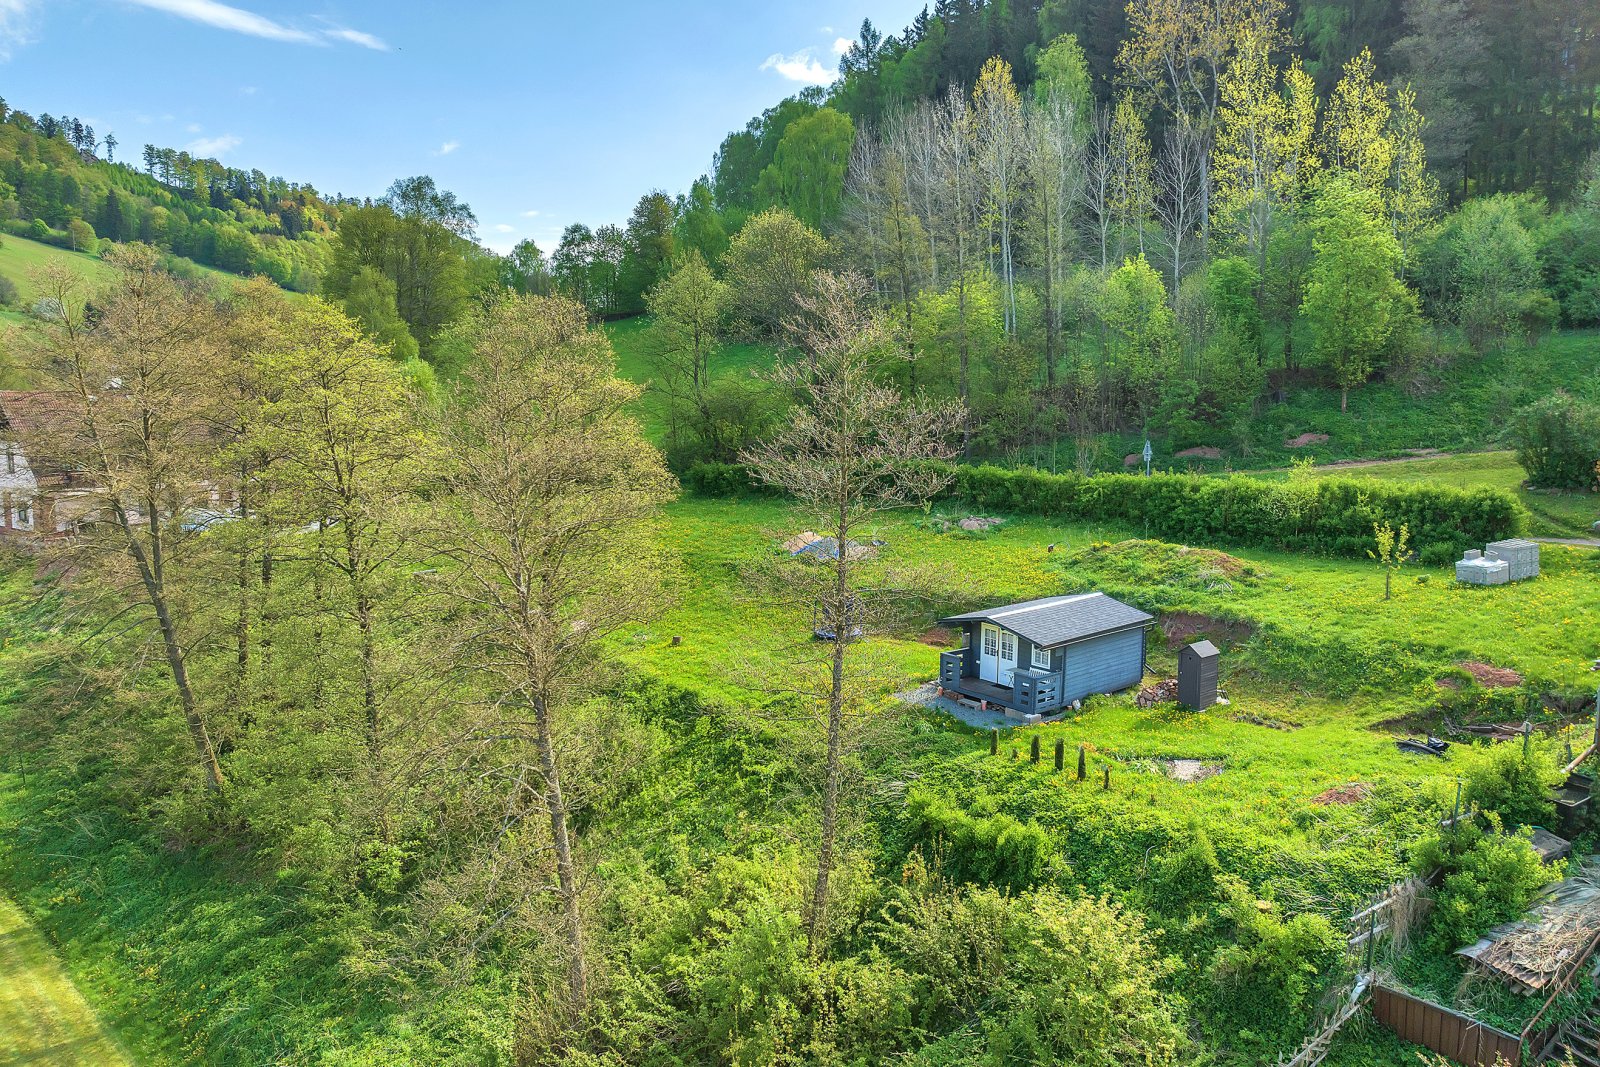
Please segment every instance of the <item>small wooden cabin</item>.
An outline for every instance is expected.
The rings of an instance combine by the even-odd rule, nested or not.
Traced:
[[[1153,616],[1098,592],[1045,598],[952,616],[941,620],[942,625],[962,629],[962,647],[941,653],[939,683],[945,690],[998,705],[1019,716],[1050,713],[1093,694],[1113,692],[1138,684],[1144,672],[1147,628]]]

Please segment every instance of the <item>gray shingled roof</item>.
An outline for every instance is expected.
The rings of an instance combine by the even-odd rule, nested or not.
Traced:
[[[970,622],[990,622],[1012,631],[1038,646],[1052,647],[1151,622],[1154,616],[1097,592],[1045,598],[952,616],[941,620],[942,624],[958,624]]]

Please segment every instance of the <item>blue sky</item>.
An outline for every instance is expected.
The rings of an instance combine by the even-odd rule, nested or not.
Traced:
[[[676,193],[705,171],[723,135],[809,82],[832,80],[839,38],[853,38],[864,16],[888,33],[900,30],[923,5],[923,0],[850,0],[654,3],[647,0],[228,0],[0,0],[0,96],[24,111],[74,114],[119,140],[118,157],[136,161],[144,143],[179,147],[346,195],[378,195],[397,177],[427,172],[473,206],[484,242],[503,250],[530,236],[548,253],[566,223],[623,222],[640,194],[655,186]]]

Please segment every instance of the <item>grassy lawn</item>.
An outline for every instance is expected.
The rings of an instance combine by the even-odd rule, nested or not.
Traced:
[[[1439,692],[1433,682],[1460,660],[1485,660],[1564,687],[1590,684],[1589,662],[1600,654],[1600,552],[1547,545],[1541,579],[1492,590],[1456,586],[1447,571],[1404,570],[1386,602],[1381,573],[1368,563],[1259,551],[1233,553],[1250,570],[1232,582],[1190,581],[1148,558],[1144,546],[1107,548],[1127,532],[1017,519],[984,536],[934,533],[910,515],[887,518],[873,533],[887,542],[880,566],[915,569],[934,582],[930,606],[919,618],[862,646],[879,698],[935,677],[938,636],[924,633],[944,610],[1098,588],[1158,611],[1180,610],[1246,624],[1226,629],[1224,688],[1232,703],[1196,714],[1138,709],[1130,695],[1094,698],[1079,715],[1039,728],[1045,755],[1039,768],[1026,762],[1029,729],[1007,733],[999,761],[989,757],[983,735],[936,713],[879,757],[968,804],[1034,819],[1063,841],[1074,862],[1101,866],[1085,874],[1089,884],[1128,886],[1140,877],[1134,863],[1152,824],[1171,832],[1193,819],[1209,829],[1227,868],[1283,886],[1284,895],[1321,894],[1319,908],[1356,899],[1401,873],[1400,850],[1425,825],[1421,813],[1447,801],[1455,761],[1400,753],[1391,739],[1410,730],[1388,723],[1429,713]],[[742,707],[780,699],[794,672],[819,671],[828,646],[811,639],[809,613],[762,595],[753,577],[772,566],[778,541],[806,525],[785,504],[687,499],[670,507],[665,529],[684,566],[675,601],[659,621],[627,637],[620,652],[632,665]],[[1173,780],[1162,760],[1196,758],[1222,766],[1222,773],[1192,784]],[[1322,791],[1354,782],[1371,785],[1373,800],[1346,806],[1315,803]],[[1165,677],[1175,673],[1175,654],[1152,632],[1151,670]],[[1090,783],[1080,786],[1073,773],[1077,745],[1089,746]],[[1050,756],[1057,737],[1068,745],[1068,773],[1055,775]],[[1104,766],[1113,767],[1111,791],[1100,791]]]
[[[1315,475],[1371,479],[1408,483],[1428,483],[1461,488],[1491,487],[1514,493],[1533,519],[1528,532],[1535,536],[1570,537],[1594,537],[1591,524],[1600,518],[1600,495],[1588,492],[1548,492],[1527,490],[1523,485],[1526,475],[1511,451],[1489,451],[1382,461],[1363,465],[1330,465],[1312,469]],[[1257,477],[1280,479],[1286,476],[1285,470],[1250,472]]]
[[[98,1019],[58,963],[48,944],[12,903],[0,897],[0,1062],[35,1067],[74,1067],[93,1064],[97,1067],[131,1067],[133,1062]]]

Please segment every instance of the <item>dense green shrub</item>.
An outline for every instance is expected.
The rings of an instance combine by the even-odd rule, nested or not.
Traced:
[[[1489,488],[1469,489],[1332,478],[1302,479],[1280,484],[1242,476],[1224,478],[1186,474],[1088,476],[983,465],[953,465],[946,498],[959,498],[982,510],[1045,516],[1054,520],[1115,522],[1143,528],[1148,536],[1194,544],[1217,543],[1307,551],[1362,558],[1372,546],[1373,523],[1406,524],[1418,552],[1439,560],[1458,558],[1463,549],[1516,534],[1522,527],[1522,511],[1512,494]],[[733,495],[752,491],[748,469],[739,464],[697,464],[684,475],[685,489],[703,495]]]
[[[1465,781],[1464,799],[1479,810],[1494,813],[1510,826],[1540,825],[1549,822],[1554,814],[1554,806],[1549,796],[1549,788],[1565,778],[1549,755],[1535,748],[1524,754],[1519,743],[1482,746],[1466,750],[1460,773]]]
[[[1217,987],[1223,1013],[1241,1022],[1238,1038],[1243,1044],[1270,1035],[1289,1035],[1304,1031],[1325,978],[1339,966],[1344,938],[1324,916],[1308,912],[1285,920],[1237,879],[1224,876],[1221,880],[1226,901],[1224,913],[1233,929],[1233,941],[1217,951],[1208,973]]]
[[[951,492],[984,509],[1044,515],[1065,521],[1112,521],[1145,528],[1149,535],[1192,543],[1227,543],[1361,556],[1371,547],[1373,523],[1406,524],[1419,551],[1442,544],[1454,554],[1467,547],[1512,535],[1520,529],[1521,513],[1512,495],[1491,489],[1462,490],[1428,485],[1407,485],[1330,478],[1275,483],[1244,477],[1221,478],[1179,474],[1078,476],[984,466],[956,467]]]
[[[1559,391],[1514,412],[1510,425],[1510,434],[1519,462],[1527,473],[1530,483],[1536,487],[1559,489],[1587,489],[1596,482],[1596,463],[1600,461],[1600,406]]]
[[[914,789],[906,799],[907,812],[917,829],[916,840],[935,858],[942,873],[951,880],[981,884],[1019,891],[1039,883],[1053,850],[1048,837],[1038,825],[1023,823],[1007,815],[973,816],[931,793]]]
[[[711,461],[690,463],[680,478],[684,489],[693,494],[710,497],[740,496],[753,494],[769,495],[771,491],[755,479],[750,468],[742,464]]]
[[[1440,869],[1444,879],[1436,892],[1428,923],[1427,941],[1436,951],[1451,952],[1476,940],[1491,927],[1521,917],[1541,887],[1560,875],[1559,865],[1545,866],[1525,837],[1501,834],[1498,819],[1490,819],[1488,831],[1467,821],[1450,833],[1424,841],[1417,851],[1416,868],[1420,873]]]

